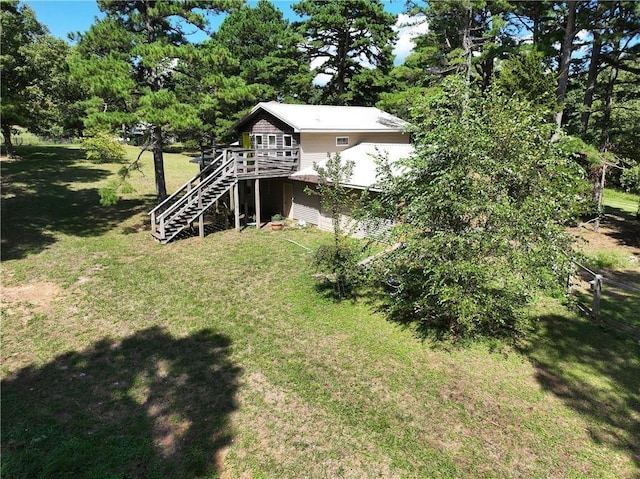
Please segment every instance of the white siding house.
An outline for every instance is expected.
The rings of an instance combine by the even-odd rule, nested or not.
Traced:
[[[354,173],[348,185],[356,190],[371,187],[375,182],[375,156],[384,155],[392,162],[411,155],[410,135],[406,132],[408,125],[404,120],[372,107],[312,105],[285,104],[274,102],[258,104],[243,118],[233,126],[245,148],[259,149],[267,142],[280,146],[295,148],[299,159],[298,170],[284,180],[284,187],[272,189],[283,196],[274,200],[263,199],[265,203],[285,205],[281,213],[293,220],[301,220],[325,230],[332,229],[330,218],[322,213],[319,196],[305,194],[305,188],[318,182],[313,164],[325,162],[329,154],[341,152],[342,158],[351,160],[355,163]],[[276,152],[279,157],[283,154]]]

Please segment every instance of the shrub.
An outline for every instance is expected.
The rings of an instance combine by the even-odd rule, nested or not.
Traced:
[[[82,143],[82,147],[86,150],[86,156],[87,160],[97,163],[119,163],[124,161],[126,156],[125,150],[122,144],[110,134],[104,131],[99,131],[94,133],[91,137],[86,138]]]
[[[315,253],[313,260],[317,269],[325,275],[326,281],[332,284],[337,298],[345,298],[351,296],[361,281],[362,275],[357,265],[360,252],[355,243],[347,238],[341,238],[340,240],[330,244],[320,246]]]

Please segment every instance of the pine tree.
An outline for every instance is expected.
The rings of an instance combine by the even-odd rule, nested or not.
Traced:
[[[237,62],[236,66],[228,72],[239,76],[246,84],[260,85],[260,97],[262,101],[279,100],[289,102],[308,101],[312,77],[303,53],[298,47],[304,41],[278,8],[268,0],[259,0],[254,8],[246,5],[227,16],[213,37],[214,42],[227,49]]]
[[[213,61],[211,51],[188,43],[185,36],[186,29],[192,27],[203,29],[207,26],[203,10],[221,12],[240,5],[240,0],[212,0],[204,2],[175,2],[168,0],[115,1],[101,0],[97,4],[106,15],[105,19],[97,21],[81,39],[79,47],[80,54],[73,65],[75,75],[84,80],[94,97],[90,107],[88,126],[143,125],[147,128],[150,146],[153,152],[157,198],[159,202],[167,197],[162,146],[167,134],[201,128],[202,122],[196,102],[201,98],[188,88],[177,88],[187,78],[194,77],[201,66]]]
[[[322,91],[322,102],[343,105],[373,105],[377,100],[380,92],[386,90],[386,78],[393,65],[392,45],[396,37],[392,27],[395,22],[395,16],[384,11],[384,6],[380,0],[336,0],[329,2],[322,0],[303,0],[293,6],[294,11],[300,15],[308,17],[299,26],[306,40],[305,50],[310,60],[322,63],[313,71],[317,74],[326,74],[331,78]]]

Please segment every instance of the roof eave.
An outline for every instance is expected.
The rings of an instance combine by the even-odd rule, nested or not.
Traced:
[[[405,129],[359,129],[355,128],[341,129],[332,128],[334,129],[319,129],[304,128],[295,131],[297,132],[304,133],[349,133],[347,132],[361,133],[407,133]]]
[[[261,102],[252,108],[252,110],[243,117],[234,123],[231,128],[232,130],[237,131],[238,127],[247,122],[261,109],[266,112],[288,125],[292,127],[295,133],[301,132],[297,125],[293,124],[288,120],[279,115],[267,107],[268,103]]]

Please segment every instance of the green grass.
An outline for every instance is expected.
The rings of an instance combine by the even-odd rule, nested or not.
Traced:
[[[18,134],[12,135],[12,143],[17,147],[21,146],[34,145],[40,145],[42,142],[35,134],[31,133],[20,127],[17,127]]]
[[[638,195],[608,188],[606,188],[604,193],[603,202],[605,206],[605,211],[608,212],[618,210],[635,215],[638,210],[638,202],[639,200]]]
[[[314,249],[329,237],[313,229],[227,231],[161,246],[151,240],[145,213],[154,200],[151,171],[133,181],[137,191],[112,208],[99,207],[97,191],[116,167],[87,164],[78,149],[63,147],[22,149],[23,160],[2,161],[3,233],[2,422],[2,477],[179,478],[183,477],[324,478],[328,477],[565,478],[634,478],[640,471],[640,346],[627,338],[608,332],[552,303],[539,309],[539,330],[521,349],[479,344],[462,349],[420,342],[410,331],[386,321],[368,297],[338,303],[318,293],[309,264],[310,254],[285,238]],[[167,159],[168,182],[176,187],[198,169],[180,156]]]

